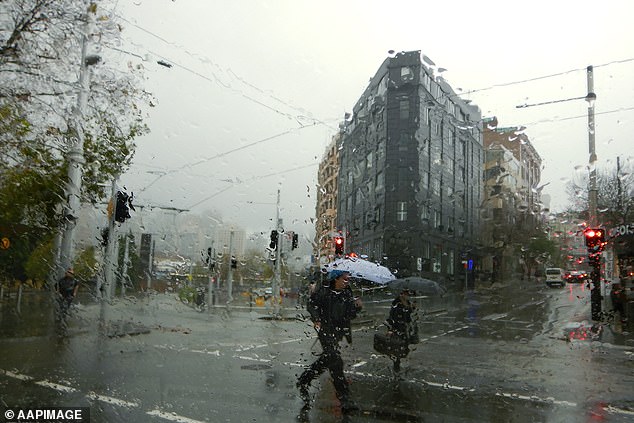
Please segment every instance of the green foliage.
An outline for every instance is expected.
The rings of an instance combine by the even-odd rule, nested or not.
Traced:
[[[556,242],[550,239],[545,234],[541,233],[532,237],[525,243],[518,246],[518,251],[521,255],[529,267],[532,268],[537,265],[551,264],[556,265],[562,262],[560,247]]]
[[[192,286],[185,286],[180,289],[178,293],[179,299],[183,302],[189,304],[193,304],[196,293],[196,289]]]
[[[94,280],[98,273],[99,267],[95,255],[95,247],[90,246],[76,255],[73,266],[74,266],[75,275],[77,280],[83,282]]]
[[[76,84],[80,50],[77,46],[84,29],[85,3],[70,0],[50,2],[10,2],[4,26],[0,27],[0,69],[5,76],[0,85],[0,227],[21,227],[19,238],[12,248],[0,256],[0,274],[7,278],[24,278],[26,273],[43,274],[35,257],[27,264],[32,251],[50,241],[53,233],[61,227],[60,210],[67,200],[64,192],[68,169],[67,156],[71,140],[75,135],[75,123],[68,111],[77,106],[77,94],[68,90]],[[99,183],[112,179],[113,175],[123,173],[129,166],[134,153],[134,139],[149,131],[143,120],[141,105],[149,103],[151,95],[136,86],[143,68],[114,69],[100,72],[91,72],[89,102],[82,118],[84,133],[84,160],[81,196],[83,202],[96,202],[105,194]],[[94,31],[101,42],[116,41],[120,36],[120,30],[105,4],[92,5],[90,13],[97,13]]]
[[[28,258],[25,265],[25,271],[27,278],[37,281],[45,282],[48,278],[48,276],[55,266],[53,259],[53,240],[51,239],[46,242],[40,243]]]
[[[10,239],[10,247],[5,250],[0,250],[0,280],[26,280],[27,276],[25,267],[34,250],[42,243],[41,238],[48,240],[45,230],[41,228],[9,223],[0,222],[0,236]]]

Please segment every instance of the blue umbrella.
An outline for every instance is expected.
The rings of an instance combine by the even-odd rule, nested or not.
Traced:
[[[388,283],[387,288],[394,291],[401,291],[405,289],[408,289],[416,292],[416,295],[441,296],[447,292],[445,288],[437,282],[432,280],[420,277],[405,277],[407,278],[397,279]]]
[[[338,259],[333,262],[328,264],[323,267],[324,271],[328,272],[335,269],[349,271],[352,277],[363,279],[379,284],[385,284],[397,278],[385,267],[373,262],[359,258],[349,257],[350,258]]]

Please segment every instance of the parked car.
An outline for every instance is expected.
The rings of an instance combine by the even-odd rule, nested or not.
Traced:
[[[580,270],[571,270],[567,272],[566,273],[565,277],[567,282],[573,283],[575,282],[580,283],[585,282],[588,278],[589,276],[587,272]]]
[[[545,273],[546,278],[545,283],[550,287],[557,285],[561,287],[565,286],[565,275],[563,269],[559,268],[546,268]]]

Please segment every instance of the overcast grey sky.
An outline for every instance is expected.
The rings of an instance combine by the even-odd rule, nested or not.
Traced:
[[[213,208],[227,221],[244,227],[249,231],[266,231],[272,229],[277,188],[281,190],[282,215],[286,229],[309,233],[313,228],[317,165],[341,118],[352,108],[389,51],[419,50],[433,60],[453,89],[482,108],[483,116],[497,116],[501,127],[525,125],[527,134],[543,160],[542,183],[550,183],[543,191],[552,196],[552,209],[562,209],[567,203],[563,185],[571,179],[583,182],[588,160],[587,103],[582,100],[517,110],[516,105],[586,96],[586,65],[595,65],[597,152],[600,166],[621,156],[623,162],[631,160],[634,129],[634,31],[631,24],[634,6],[630,1],[533,1],[522,7],[507,1],[455,1],[435,2],[405,1],[298,1],[120,0],[117,12],[124,20],[124,49],[146,58],[114,53],[112,60],[144,65],[146,72],[145,86],[159,101],[146,120],[152,132],[138,141],[133,167],[121,180],[141,203],[186,208],[198,213]],[[172,63],[171,69],[157,64],[157,59]],[[162,171],[167,173],[153,183]]]

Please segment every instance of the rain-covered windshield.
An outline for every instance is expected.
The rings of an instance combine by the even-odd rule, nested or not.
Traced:
[[[475,2],[359,1],[5,0],[0,3],[0,407],[5,421],[180,422],[530,422],[633,421],[632,362],[634,351],[634,164],[632,155],[634,72],[633,4],[625,0],[605,2]]]

